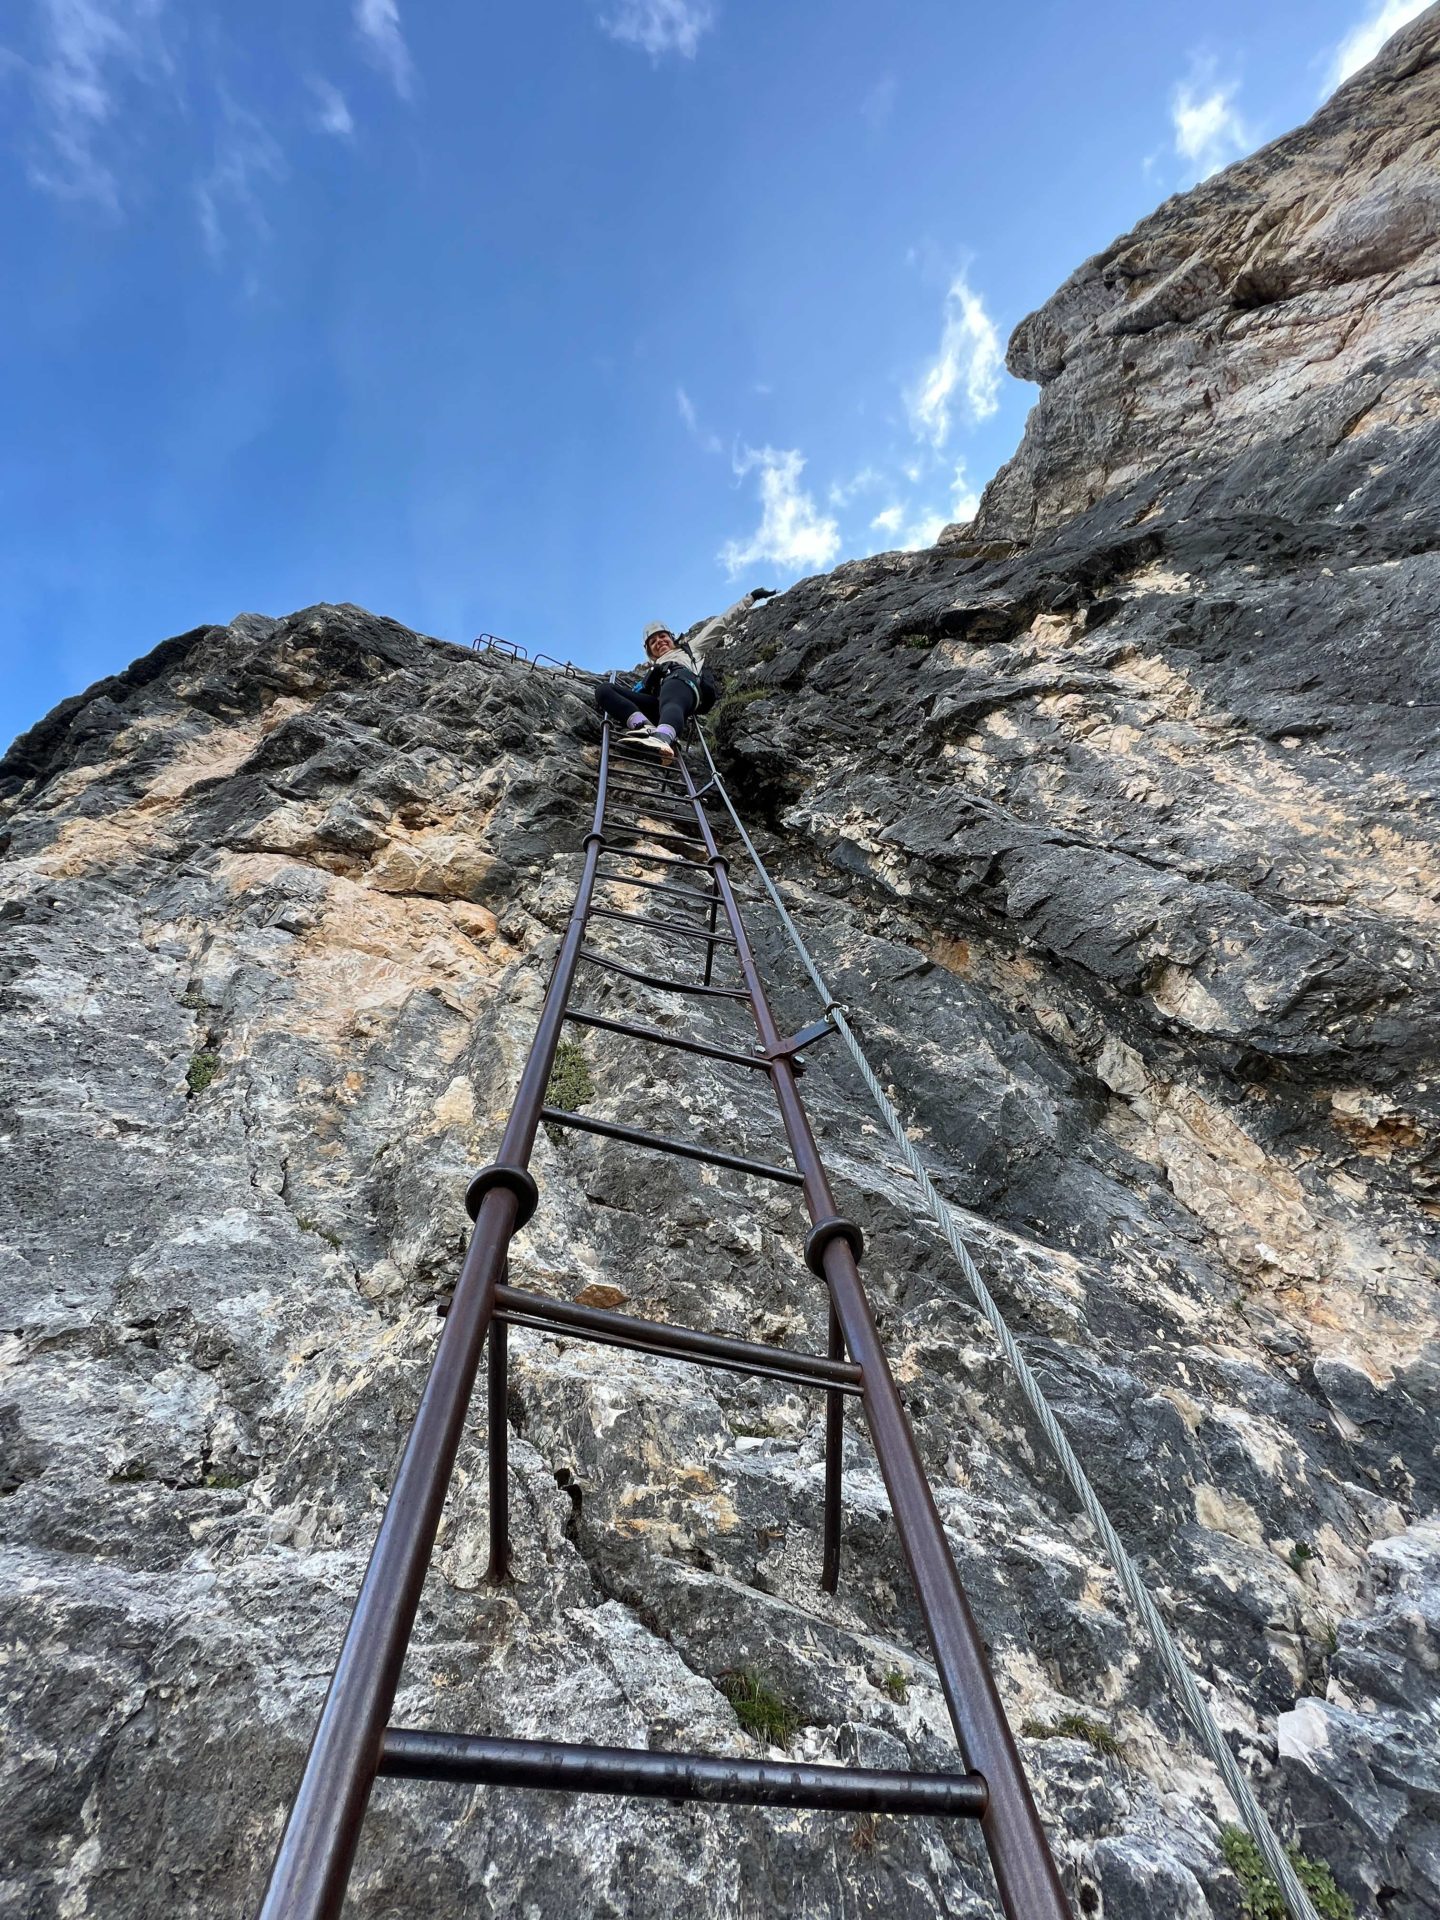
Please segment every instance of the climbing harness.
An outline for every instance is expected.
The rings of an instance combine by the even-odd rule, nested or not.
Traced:
[[[1007,1920],[1070,1920],[1058,1877],[860,1276],[861,1229],[840,1215],[797,1088],[800,1050],[841,1027],[839,1011],[788,1038],[780,1033],[763,987],[727,869],[683,754],[661,777],[606,725],[602,732],[597,796],[577,891],[498,1156],[471,1181],[466,1201],[475,1226],[273,1868],[260,1920],[319,1920],[339,1913],[370,1794],[377,1776],[858,1812],[925,1813],[976,1819],[989,1854]],[[490,1579],[509,1577],[507,1347],[513,1325],[817,1389],[826,1395],[821,1588],[835,1592],[840,1572],[844,1401],[858,1399],[870,1433],[966,1773],[926,1773],[782,1763],[394,1728],[388,1722],[482,1355],[488,1358]],[[810,1221],[804,1260],[829,1293],[829,1340],[825,1357],[672,1326],[510,1287],[507,1248],[541,1202],[528,1162],[540,1124],[584,1131],[800,1189]],[[547,1105],[547,1089],[566,1022],[768,1073],[794,1165],[772,1164]],[[572,1006],[571,993],[582,963],[668,993],[748,1007],[760,1045],[749,1051]],[[618,920],[706,949],[702,978],[680,979],[631,966],[586,944],[591,923]],[[597,886],[640,887],[663,897],[661,915],[596,905]],[[714,981],[717,949],[736,967],[740,985]],[[669,916],[699,910],[695,925]]]
[[[918,1183],[929,1213],[940,1228],[982,1314],[990,1326],[1030,1408],[1103,1545],[1129,1601],[1151,1635],[1160,1663],[1179,1697],[1201,1743],[1220,1774],[1246,1828],[1261,1853],[1294,1920],[1320,1919],[1289,1857],[1239,1767],[1174,1638],[1155,1605],[1138,1567],[1122,1542],[962,1238],[953,1213],[934,1186],[841,1009],[830,992],[732,802],[702,729],[695,727],[711,775],[703,790],[717,792],[786,932],[840,1037],[844,1042],[908,1168]]]

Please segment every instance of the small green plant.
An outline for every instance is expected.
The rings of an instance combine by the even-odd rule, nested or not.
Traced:
[[[209,1488],[220,1490],[233,1490],[245,1487],[248,1483],[246,1475],[231,1471],[211,1469],[204,1475],[204,1485]]]
[[[1107,1757],[1118,1757],[1122,1751],[1122,1744],[1106,1724],[1082,1712],[1073,1710],[1063,1713],[1050,1723],[1028,1718],[1022,1725],[1021,1731],[1026,1737],[1040,1739],[1069,1738],[1083,1740],[1099,1753]]]
[[[1238,1827],[1225,1827],[1221,1834],[1221,1847],[1227,1865],[1240,1883],[1242,1911],[1246,1920],[1287,1920],[1285,1903],[1276,1884],[1266,1871],[1263,1859],[1251,1836]],[[1329,1866],[1304,1854],[1297,1846],[1287,1846],[1286,1853],[1322,1920],[1354,1920],[1354,1904],[1337,1885]]]
[[[935,646],[939,636],[934,633],[916,630],[901,633],[896,640],[897,647],[913,650],[927,650]]]
[[[756,663],[769,663],[777,657],[781,649],[781,643],[779,639],[773,639],[760,645],[756,650],[755,657]]]
[[[595,1088],[583,1046],[573,1039],[562,1039],[557,1049],[546,1093],[546,1104],[570,1111],[576,1110],[594,1093]]]
[[[342,1245],[341,1237],[335,1232],[309,1216],[297,1216],[297,1225],[304,1231],[313,1233],[324,1241],[333,1249],[338,1250]]]
[[[884,1674],[880,1683],[883,1690],[898,1704],[905,1705],[908,1700],[908,1679],[904,1672],[898,1669],[892,1669]]]
[[[712,725],[719,724],[722,717],[744,707],[773,697],[774,690],[766,687],[745,687],[727,691],[712,710]]]
[[[768,1685],[754,1669],[746,1668],[721,1675],[718,1681],[720,1690],[730,1702],[742,1726],[754,1736],[773,1746],[787,1746],[801,1723],[800,1714]]]
[[[216,1052],[202,1050],[192,1054],[187,1071],[186,1080],[189,1093],[192,1097],[204,1091],[214,1079],[220,1067],[220,1058]]]
[[[1315,1549],[1305,1541],[1296,1541],[1291,1547],[1287,1555],[1288,1563],[1297,1574],[1302,1572],[1307,1562],[1318,1557]]]
[[[149,1470],[143,1462],[131,1462],[123,1465],[108,1476],[111,1484],[127,1484],[143,1482],[149,1478]]]
[[[762,686],[732,688],[726,692],[711,711],[707,721],[713,743],[722,755],[730,751],[735,730],[742,715],[752,704],[773,698],[774,689]]]

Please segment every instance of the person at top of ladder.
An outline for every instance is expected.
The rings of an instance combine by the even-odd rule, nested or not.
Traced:
[[[752,591],[724,613],[711,618],[689,641],[678,640],[665,622],[652,620],[644,629],[643,642],[648,664],[629,689],[608,682],[597,685],[594,698],[602,715],[623,726],[628,737],[656,749],[665,764],[673,760],[676,741],[696,713],[707,710],[715,699],[716,683],[703,670],[704,645],[734,617],[774,591],[762,588]]]

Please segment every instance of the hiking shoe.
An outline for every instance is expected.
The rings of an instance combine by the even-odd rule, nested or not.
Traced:
[[[657,750],[663,763],[667,765],[673,763],[675,756],[675,736],[666,728],[662,726],[653,728],[647,727],[643,734],[637,729],[632,737],[636,738],[638,744]]]

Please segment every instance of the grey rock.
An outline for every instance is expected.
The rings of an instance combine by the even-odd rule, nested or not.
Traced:
[[[1437,795],[1433,170],[1440,16],[1432,9],[1301,131],[1157,212],[1021,326],[1011,362],[1044,384],[1025,442],[970,526],[927,554],[878,556],[797,586],[738,620],[725,647],[731,686],[769,694],[716,715],[727,772],[797,915],[1183,1644],[1237,1753],[1285,1833],[1329,1860],[1366,1920],[1437,1913],[1435,1734]],[[465,1242],[465,1175],[494,1151],[569,907],[591,802],[596,728],[583,689],[338,606],[195,628],[41,720],[0,761],[0,1330],[0,1698],[0,1905],[28,1916],[245,1913],[257,1900]],[[721,1683],[752,1666],[789,1701],[797,1757],[945,1767],[956,1757],[876,1470],[858,1425],[847,1436],[845,1572],[833,1601],[817,1593],[823,1465],[818,1406],[780,1388],[516,1333],[511,1388],[515,1584],[487,1588],[483,1418],[466,1435],[396,1712],[408,1724],[754,1754]],[[816,1051],[804,1087],[844,1205],[866,1225],[868,1279],[927,1465],[1078,1912],[1239,1916],[1219,1830],[1233,1816],[842,1056]],[[349,1910],[612,1917],[994,1913],[976,1837],[925,1825],[381,1786],[375,1794]],[[541,1133],[534,1163],[544,1203],[512,1254],[516,1281],[566,1297],[618,1285],[628,1311],[816,1350],[826,1330],[790,1196],[582,1135]],[[655,1050],[588,1036],[593,1111],[772,1158],[779,1130],[760,1075],[682,1071]],[[752,931],[783,1016],[800,1026],[815,1009],[781,934],[758,908]],[[664,1024],[681,1017],[627,982],[592,980],[587,999]],[[650,936],[611,923],[612,952],[655,962]],[[741,1038],[725,1010],[694,1016],[701,1033]]]

